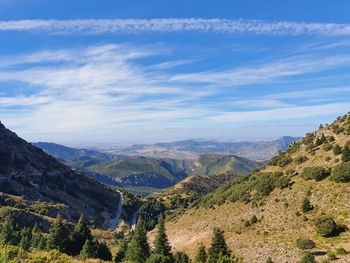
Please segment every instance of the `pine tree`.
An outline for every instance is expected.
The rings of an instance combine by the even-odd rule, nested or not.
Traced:
[[[168,257],[172,256],[171,251],[171,247],[166,234],[165,225],[164,219],[161,219],[159,222],[157,235],[156,236],[154,243],[154,249],[153,253],[156,254],[162,255]]]
[[[211,245],[208,252],[208,263],[217,263],[219,259],[219,257],[229,256],[230,252],[226,243],[224,236],[223,231],[218,228],[214,228],[213,232],[213,236],[212,240]]]
[[[2,226],[0,232],[0,244],[7,245],[17,245],[19,241],[15,229],[13,220],[11,218],[7,217],[2,224]]]
[[[118,250],[115,256],[114,262],[117,263],[121,263],[125,257],[128,247],[128,241],[125,237],[121,242],[119,246]]]
[[[146,260],[150,255],[149,246],[147,240],[146,231],[143,223],[139,223],[137,227],[129,245],[126,254],[125,259],[135,262],[142,263],[144,263]]]
[[[197,251],[195,258],[195,263],[205,263],[207,259],[207,255],[205,246],[201,243]]]
[[[112,255],[106,243],[102,242],[100,243],[98,242],[96,254],[96,257],[101,259],[105,261],[111,261],[112,259]]]
[[[80,257],[84,259],[91,258],[95,258],[96,256],[96,248],[93,240],[87,239],[83,246],[83,247],[80,253]]]
[[[302,202],[301,208],[302,212],[306,213],[312,210],[313,209],[313,205],[312,207],[310,200],[306,197],[305,197]]]
[[[69,231],[67,226],[59,216],[58,218],[50,230],[49,235],[47,241],[47,248],[50,249],[56,249],[62,252],[67,252],[68,248],[68,245]]]
[[[46,249],[47,245],[47,242],[45,237],[41,234],[40,237],[37,248],[42,250]]]
[[[190,260],[187,254],[183,252],[177,252],[174,257],[174,262],[177,263],[189,263],[190,261]]]
[[[21,236],[20,244],[19,245],[22,249],[27,250],[31,247],[31,229],[29,228],[24,228],[21,232],[20,236]]]
[[[70,243],[71,243],[70,248],[70,254],[74,255],[78,255],[81,250],[87,239],[92,239],[91,231],[90,230],[84,219],[83,215],[81,215],[76,225],[75,226],[73,233],[72,232]]]

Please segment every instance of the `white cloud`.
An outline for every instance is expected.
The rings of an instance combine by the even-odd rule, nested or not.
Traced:
[[[279,35],[315,35],[338,36],[350,35],[350,24],[320,23],[308,23],[285,21],[275,21],[271,22],[262,20],[240,20],[218,19],[186,18],[182,19],[174,18],[162,18],[158,19],[91,19],[69,20],[26,20],[0,21],[0,31],[23,31],[44,32],[56,34],[115,34],[136,33],[159,32],[179,32],[188,31],[213,32],[235,34]]]

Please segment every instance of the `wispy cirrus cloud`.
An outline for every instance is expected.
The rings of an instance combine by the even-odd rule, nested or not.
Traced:
[[[308,23],[288,21],[245,20],[241,19],[237,20],[221,19],[185,18],[160,18],[158,19],[88,19],[66,20],[24,20],[0,21],[0,31],[17,31],[44,32],[52,34],[86,34],[90,35],[99,34],[129,34],[157,32],[183,32],[187,31],[227,33],[232,34],[278,35],[313,35],[336,36],[350,36],[350,24],[320,23]]]

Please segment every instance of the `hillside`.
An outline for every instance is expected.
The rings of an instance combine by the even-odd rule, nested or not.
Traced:
[[[338,118],[332,125],[321,126],[319,130],[308,135],[271,160],[269,164],[248,176],[241,177],[227,183],[212,193],[202,198],[194,208],[189,209],[183,214],[170,220],[166,226],[170,241],[175,250],[184,250],[193,255],[201,241],[208,246],[212,229],[217,226],[223,229],[230,248],[238,255],[244,258],[245,262],[258,263],[265,262],[269,256],[275,262],[299,262],[304,252],[296,246],[296,241],[301,238],[312,240],[315,244],[315,248],[310,248],[318,261],[325,259],[327,253],[350,249],[350,232],[346,229],[350,228],[350,163],[350,114]],[[339,252],[337,262],[350,262],[350,256]],[[332,227],[332,232],[325,234],[320,230],[325,224]],[[330,218],[330,223],[320,223],[325,217]]]
[[[237,175],[247,174],[251,172],[257,168],[261,166],[261,164],[244,158],[232,155],[210,154],[205,154],[200,156],[200,157],[189,170],[189,174],[194,175],[204,175],[209,176],[227,173],[234,173]]]
[[[20,138],[14,133],[7,129],[0,122],[0,217],[10,214],[14,215],[18,222],[31,225],[35,222],[43,226],[49,222],[51,217],[57,217],[58,214],[69,221],[76,221],[82,213],[89,220],[93,220],[97,226],[103,227],[109,219],[115,215],[118,202],[119,195],[113,191],[85,176],[73,171],[68,167],[60,163],[40,149]]]
[[[101,174],[106,175],[112,178],[117,182],[125,186],[138,186],[158,188],[159,189],[168,187],[174,184],[186,176],[184,171],[185,167],[182,169],[178,168],[175,164],[167,161],[144,157],[142,158],[123,160],[119,160],[99,163],[88,167],[85,169]]]

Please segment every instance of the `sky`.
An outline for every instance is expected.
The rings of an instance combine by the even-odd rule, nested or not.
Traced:
[[[285,135],[300,136],[317,128],[320,123],[329,123],[337,117],[350,111],[350,2],[346,0],[329,1],[309,0],[234,0],[207,1],[199,0],[103,0],[0,0],[0,120],[9,128],[29,141],[46,141],[72,145],[104,143],[148,143],[192,139],[241,140],[267,140]]]

